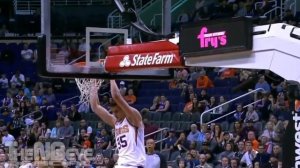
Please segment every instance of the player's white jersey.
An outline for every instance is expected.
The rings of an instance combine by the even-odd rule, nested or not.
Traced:
[[[130,124],[128,120],[126,118],[122,121],[118,122],[116,122],[115,127],[115,134],[119,158],[118,157],[117,165],[121,167],[123,166],[132,167],[136,167],[140,166],[144,167],[145,163],[146,157],[144,142],[144,127],[137,128]]]

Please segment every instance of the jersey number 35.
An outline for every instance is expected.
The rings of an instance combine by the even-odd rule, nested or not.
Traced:
[[[117,138],[118,149],[120,150],[122,148],[127,147],[126,135],[123,135]]]

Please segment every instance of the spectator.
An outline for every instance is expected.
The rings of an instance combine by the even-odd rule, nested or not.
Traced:
[[[167,101],[167,99],[163,94],[161,97],[160,95],[160,100],[158,108],[156,111],[157,112],[167,112],[170,108],[170,103],[168,99]]]
[[[22,125],[23,125],[23,121],[21,117],[21,115],[19,111],[16,111],[12,121],[10,124],[9,129],[13,136],[15,137],[19,137]]]
[[[80,129],[79,131],[79,135],[76,136],[73,143],[74,146],[82,148],[82,146],[84,139],[85,134],[86,136],[87,131],[84,129]],[[97,146],[96,144],[96,148],[97,150]]]
[[[86,39],[84,38],[82,38],[80,43],[79,45],[78,52],[79,50],[80,54],[83,54],[87,51],[85,50],[90,50],[91,48],[91,47],[88,43],[89,47],[87,49],[86,45],[87,47],[86,43]]]
[[[222,158],[226,156],[229,160],[230,159],[234,157],[235,155],[235,153],[233,151],[233,144],[229,143],[226,143],[225,146],[225,151],[221,152],[218,156],[218,161],[222,162]]]
[[[204,89],[202,89],[200,95],[198,97],[198,101],[204,101],[209,102],[210,98],[207,94],[206,90]]]
[[[44,95],[45,99],[46,98],[48,103],[52,105],[56,103],[56,97],[54,93],[53,92],[53,88],[51,87],[47,89],[47,94]]]
[[[192,124],[190,127],[191,130],[187,137],[187,140],[191,143],[197,141],[200,133],[197,128],[197,125],[196,124]]]
[[[72,121],[77,121],[81,120],[81,114],[78,112],[76,107],[75,104],[72,104],[70,108],[70,113],[69,111],[68,118]]]
[[[7,97],[3,98],[2,103],[2,107],[6,107],[11,108],[13,107],[13,100],[12,96],[10,92],[8,92],[7,91],[6,96]]]
[[[64,143],[66,147],[69,147],[69,144],[72,137],[74,133],[73,125],[72,127],[70,124],[70,120],[67,118],[64,119],[64,124],[62,128],[61,129],[61,133],[62,131],[61,137],[58,138],[65,140],[64,141]]]
[[[198,140],[196,141],[201,143],[205,141],[206,139],[206,134],[204,134],[208,131],[208,127],[207,124],[202,124],[201,127],[201,131],[200,129],[199,135],[197,139]]]
[[[69,63],[69,58],[70,54],[67,48],[67,46],[63,45],[59,51],[56,56],[56,58],[63,58],[64,59],[64,63],[67,64]]]
[[[50,138],[51,132],[51,131],[48,127],[47,129],[47,124],[45,122],[41,122],[41,125],[38,129],[38,135],[43,137],[47,139]]]
[[[9,85],[8,78],[7,80],[6,74],[3,73],[1,76],[0,81],[0,88],[3,89],[8,89]]]
[[[190,70],[189,81],[196,81],[201,73],[206,74],[206,69],[201,67],[190,67],[189,72]]]
[[[282,151],[281,147],[277,144],[273,146],[273,151],[271,155],[271,157],[274,157],[279,160],[282,160]]]
[[[259,79],[255,86],[255,89],[261,88],[264,89],[265,94],[266,93],[270,93],[271,89],[269,84],[268,84],[266,80],[265,82],[265,76],[263,75],[262,74],[259,78]]]
[[[104,166],[102,167],[106,166],[104,164],[104,158],[102,154],[96,154],[93,164],[93,167],[99,167]]]
[[[14,136],[13,136],[10,134],[9,134],[7,129],[6,128],[2,130],[2,135],[3,133],[2,139],[2,143],[5,147],[9,147],[13,145],[13,143],[15,140]]]
[[[284,93],[283,92],[279,92],[281,93],[278,93],[277,97],[276,102],[274,105],[274,110],[273,108],[274,113],[280,114],[281,113],[287,110],[288,110],[289,104],[287,99]]]
[[[27,87],[25,83],[22,85],[22,87],[23,91],[25,96],[26,96],[26,99],[30,99],[31,97],[31,92],[29,88]]]
[[[254,109],[253,105],[249,105],[248,108],[248,109],[246,113],[244,121],[245,123],[250,120],[251,120],[255,123],[259,121],[259,117],[257,113]]]
[[[178,166],[176,167],[181,168],[192,167],[187,165],[189,164],[184,160],[184,159],[180,159],[178,163]]]
[[[255,132],[256,134],[256,129],[255,129],[253,124],[255,123],[251,120],[247,120],[249,121],[246,121],[246,126],[242,129],[241,133],[237,136],[236,141],[242,140],[246,140],[247,136],[248,136],[248,132],[251,131]]]
[[[262,134],[260,135],[266,137],[272,141],[270,142],[278,142],[279,140],[279,138],[276,132],[275,131],[275,126],[273,122],[269,121],[268,123],[267,121],[266,127]]]
[[[257,154],[257,151],[253,150],[252,146],[252,142],[251,141],[247,141],[246,144],[246,151],[242,158],[241,159],[241,163],[245,163],[247,166],[248,167],[253,167],[253,161]]]
[[[219,105],[220,107],[215,110],[214,113],[217,114],[222,114],[228,111],[229,107],[229,106],[228,102],[226,105],[225,102],[226,104],[226,100],[224,96],[220,96],[219,99],[218,107]],[[222,105],[223,104],[225,105]],[[220,106],[221,105],[223,106]]]
[[[215,167],[217,168],[230,168],[229,157],[227,156],[223,156],[221,159],[221,163],[220,164]]]
[[[259,147],[259,143],[256,139],[255,132],[253,131],[249,131],[248,133],[247,140],[251,142],[252,142],[252,149],[257,151],[258,147]]]
[[[208,130],[205,134],[205,138],[204,142],[206,142],[209,146],[209,150],[212,152],[216,152],[217,150],[218,145],[217,141],[213,138],[211,134],[213,134],[209,131]]]
[[[10,166],[9,162],[8,164],[8,159],[7,155],[3,153],[4,154],[0,154],[0,165],[5,168],[11,167]]]
[[[236,77],[236,72],[237,74],[236,69],[232,68],[224,68],[219,71],[220,75],[220,79],[225,79],[232,78]]]
[[[135,104],[135,103],[137,99],[133,92],[133,89],[129,89],[128,92],[128,93],[124,98],[127,102],[130,106],[131,105]]]
[[[268,167],[269,165],[270,154],[266,153],[265,151],[265,147],[263,145],[259,145],[258,152],[256,156],[253,161],[255,164],[255,162],[259,162],[259,166],[262,167]]]
[[[217,106],[217,104],[216,100],[214,96],[211,96],[210,99],[208,106],[209,109],[211,109]]]
[[[90,135],[89,134],[85,134],[84,136],[84,140],[83,141],[82,146],[84,149],[91,148],[92,148],[92,142],[90,140]]]
[[[259,112],[261,115],[260,115],[262,120],[265,121],[267,120],[270,114],[271,112],[272,114],[272,110],[274,107],[274,100],[272,95],[271,94],[269,95],[264,95],[261,101],[257,103],[257,107]]]
[[[25,97],[23,89],[19,89],[17,96],[16,94],[16,99],[19,104],[21,101],[25,101],[23,100],[27,97]]]
[[[175,145],[178,149],[178,150],[182,152],[184,151],[188,151],[190,144],[186,137],[185,133],[183,132],[181,132],[179,137],[176,142]]]
[[[84,103],[81,103],[78,109],[78,112],[81,113],[89,113],[90,112],[90,108],[88,104]]]
[[[180,83],[186,82],[189,74],[187,70],[184,68],[180,69],[179,68],[176,72],[175,79],[176,77],[176,80]]]
[[[11,84],[15,84],[16,86],[21,87],[22,85],[25,81],[25,76],[23,74],[22,75],[18,69],[15,74],[12,76],[11,81],[10,79]]]
[[[246,114],[243,110],[243,108],[242,104],[238,104],[236,108],[236,113],[234,115],[234,121],[238,121],[239,122],[244,121],[245,117],[245,113]]]
[[[155,96],[153,100],[152,104],[148,110],[149,111],[155,111],[159,108],[160,98],[159,96]]]
[[[226,148],[226,144],[229,143],[233,143],[233,141],[232,134],[226,131],[225,131],[223,135],[223,139],[222,142],[221,142],[218,144],[219,146],[222,150]]]
[[[207,156],[204,154],[200,154],[199,157],[200,164],[197,166],[195,167],[198,168],[212,168],[212,166],[207,163]]]
[[[19,89],[17,87],[16,83],[11,83],[11,87],[6,91],[10,92],[11,96],[14,98],[18,93]]]
[[[193,149],[191,150],[188,152],[187,152],[185,160],[187,161],[188,166],[192,167],[196,167],[194,166],[199,165],[200,162],[199,161],[198,155],[199,155],[196,150]]]
[[[236,143],[239,141],[237,139],[238,135],[241,135],[243,128],[242,122],[240,122],[236,121],[235,123],[234,121],[233,127],[233,131],[232,131],[234,142]]]
[[[50,136],[51,139],[57,139],[58,137],[62,137],[61,133],[62,135],[61,128],[61,123],[62,122],[56,121],[56,123],[55,127],[52,128]]]
[[[67,108],[66,104],[62,104],[61,107],[60,113],[63,117],[67,117],[69,113],[69,112]]]
[[[159,152],[155,152],[155,143],[153,139],[148,139],[146,142],[146,147],[147,151],[146,156],[146,161],[145,168],[166,168],[167,166],[167,162],[165,158]]]
[[[239,159],[235,158],[234,158],[230,160],[230,168],[240,168],[239,161]]]
[[[97,149],[103,149],[101,150],[107,149],[107,146],[108,148],[110,141],[111,143],[111,139],[109,135],[108,134],[107,130],[104,128],[102,128],[99,136],[98,134],[96,137],[96,143]]]
[[[246,81],[251,77],[252,73],[252,71],[244,69],[241,69],[239,75],[240,82],[242,82]]]
[[[183,111],[185,113],[199,112],[198,111],[198,101],[196,96],[194,96],[196,95],[192,93],[191,95],[190,93],[190,101],[186,103],[184,108]]]
[[[26,43],[25,43],[22,50],[21,49],[21,54],[22,58],[26,61],[33,61],[34,57],[33,56],[33,50],[28,48],[29,45]]]
[[[206,72],[201,72],[198,78],[197,77],[197,81],[196,85],[197,89],[206,89],[214,87],[213,83],[205,73]]]
[[[245,153],[245,145],[244,141],[239,141],[237,144],[237,150],[234,154],[235,158],[239,159],[240,160],[243,156]]]
[[[93,131],[92,127],[87,125],[87,124],[86,120],[82,119],[80,122],[80,124],[77,134],[78,136],[80,132],[83,128],[85,130],[86,132],[87,133],[91,134]]]
[[[224,133],[222,130],[221,126],[218,124],[216,124],[213,131],[213,135],[216,140],[218,144],[222,142],[223,141],[223,137]]]
[[[6,108],[3,108],[1,112],[3,113],[0,115],[0,119],[3,119],[5,126],[9,126],[12,122],[12,119],[10,113],[12,112],[8,109],[10,108],[4,107]]]
[[[170,129],[172,130],[169,130],[167,139],[164,140],[164,150],[169,150],[174,149],[176,141],[177,141],[177,138],[175,134],[175,130],[174,129]]]
[[[184,84],[182,89],[181,96],[182,97],[185,99],[185,103],[189,102],[191,100],[190,98],[191,94],[192,94],[196,95],[194,91],[194,88],[192,84],[187,85],[186,83],[185,86]]]

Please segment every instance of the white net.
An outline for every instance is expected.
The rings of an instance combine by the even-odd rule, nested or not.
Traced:
[[[75,78],[76,83],[79,89],[81,94],[80,97],[80,103],[82,103],[88,106],[90,101],[89,102],[90,97],[90,93],[92,88],[95,87],[99,90],[103,81],[103,79],[98,79],[82,78]]]

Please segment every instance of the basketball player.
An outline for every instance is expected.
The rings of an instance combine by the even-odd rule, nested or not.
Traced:
[[[123,98],[117,85],[115,81],[111,79],[110,84],[111,90],[111,94],[113,99],[113,103],[111,105],[111,114],[104,108],[100,105],[98,96],[98,92],[97,88],[92,88],[90,96],[90,102],[92,110],[105,122],[111,126],[115,128],[115,136],[116,140],[117,148],[119,152],[119,157],[115,168],[144,168],[145,164],[146,157],[144,143],[144,126],[142,122],[142,118],[140,114],[136,109],[129,106],[127,102]]]

